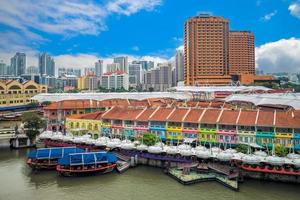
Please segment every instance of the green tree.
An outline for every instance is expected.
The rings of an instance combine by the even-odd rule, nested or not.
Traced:
[[[45,101],[40,104],[43,106],[47,106],[51,104],[51,101]]]
[[[25,133],[30,140],[32,142],[40,132],[39,130],[46,127],[46,123],[37,113],[31,112],[27,112],[29,113],[23,113],[21,117],[22,121],[22,122],[24,125],[24,129]]]
[[[275,154],[280,157],[285,157],[288,153],[287,147],[286,149],[284,146],[280,145],[276,145],[275,148]]]
[[[248,151],[248,145],[244,144],[239,144],[236,149],[237,149],[238,152],[245,153],[245,155]]]
[[[150,146],[154,145],[158,139],[158,137],[154,134],[147,132],[143,133],[143,136],[138,139],[140,141],[144,143],[145,145]]]

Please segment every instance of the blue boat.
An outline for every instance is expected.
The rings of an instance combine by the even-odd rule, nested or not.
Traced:
[[[85,152],[84,150],[76,147],[57,147],[55,148],[42,148],[30,151],[28,155],[27,163],[31,168],[36,169],[55,169],[56,166],[59,159],[71,153],[81,153]]]
[[[107,173],[113,171],[116,167],[117,158],[114,153],[110,153],[103,151],[99,152],[95,152],[75,153],[69,154],[58,160],[58,164],[56,168],[56,170],[61,174],[59,175],[67,176],[78,175],[82,175],[94,173]]]

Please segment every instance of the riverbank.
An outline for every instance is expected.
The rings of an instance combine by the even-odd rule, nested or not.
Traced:
[[[125,173],[121,174],[115,173],[96,176],[67,178],[61,177],[54,171],[44,171],[40,173],[33,173],[30,168],[26,165],[26,159],[27,149],[15,150],[1,149],[0,154],[0,175],[2,184],[0,188],[0,199],[11,200],[23,199],[38,200],[42,199],[47,200],[62,199],[67,200],[80,199],[85,199],[96,200],[100,198],[106,199],[129,200],[136,200],[140,199],[147,200],[162,199],[167,200],[182,199],[197,200],[201,199],[212,200],[222,199],[223,200],[230,200],[234,199],[245,200],[261,199],[268,200],[279,200],[283,199],[298,200],[300,194],[299,185],[252,180],[247,180],[241,185],[238,193],[230,190],[215,182],[210,182],[186,186],[179,183],[164,174],[162,169],[158,168],[148,167],[142,165],[134,169],[130,169]]]

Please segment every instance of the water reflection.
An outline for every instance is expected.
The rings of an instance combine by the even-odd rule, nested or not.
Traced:
[[[177,199],[202,200],[200,199],[211,200],[221,199],[230,200],[234,199],[243,200],[251,200],[255,199],[274,200],[288,199],[289,200],[299,200],[300,192],[299,185],[270,182],[251,180],[247,180],[241,185],[240,192],[235,192],[230,190],[215,182],[203,183],[190,186],[183,186],[164,174],[161,169],[140,166],[130,170],[123,174],[113,173],[102,175],[83,177],[61,177],[54,171],[42,171],[37,173],[33,172],[26,164],[26,157],[28,150],[18,150],[0,149],[0,177],[1,181],[0,194],[0,199],[10,200],[21,199],[39,200],[62,199],[66,200],[83,199],[95,200],[104,199],[130,200],[141,199],[157,199],[172,200]]]

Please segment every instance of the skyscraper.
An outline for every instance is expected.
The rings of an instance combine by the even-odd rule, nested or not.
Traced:
[[[185,62],[185,85],[191,85],[204,84],[212,81],[217,80],[218,83],[223,84],[230,83],[231,81],[229,74],[229,46],[228,42],[229,34],[229,21],[222,17],[218,17],[212,16],[205,14],[200,14],[199,16],[193,17],[188,19],[185,23],[184,40]]]
[[[17,76],[21,76],[19,75],[25,74],[26,64],[26,55],[25,53],[21,53],[17,52],[14,57],[11,58],[11,64],[10,69],[9,71],[10,75]]]
[[[98,60],[95,64],[95,75],[99,77],[103,75],[103,60]]]
[[[46,53],[44,53],[39,55],[39,74],[40,72],[41,76],[46,75],[51,76],[55,76],[55,63],[53,58]]]
[[[2,61],[4,60],[0,60],[0,75],[7,75],[8,73],[8,66]]]
[[[120,70],[125,72],[128,73],[128,57],[124,56],[120,57],[115,57],[114,59],[114,63],[118,63],[120,66]]]
[[[138,60],[136,60],[131,63],[133,64],[140,64],[142,65],[142,69],[147,71],[148,70],[152,69],[153,67],[154,69],[154,62],[152,61]]]
[[[179,48],[176,52],[175,61],[175,84],[180,81],[183,81],[184,79],[184,51],[180,49]]]
[[[131,86],[135,86],[135,87],[142,84],[143,80],[143,74],[142,65],[140,64],[129,64],[129,83]]]
[[[252,33],[248,31],[231,31],[229,34],[229,67],[230,75],[247,74],[255,74],[255,54],[254,37],[253,33]]]
[[[26,73],[29,74],[39,74],[39,70],[38,67],[34,66],[29,66],[28,68],[27,66]]]

